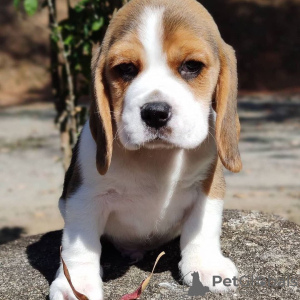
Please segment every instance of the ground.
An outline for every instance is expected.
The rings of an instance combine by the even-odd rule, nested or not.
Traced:
[[[300,95],[289,96],[285,95],[273,95],[257,97],[248,95],[241,98],[239,102],[239,113],[242,126],[240,148],[243,164],[243,169],[241,173],[237,174],[226,173],[226,179],[228,188],[225,205],[226,208],[245,209],[258,210],[277,214],[283,217],[300,224],[300,150],[300,137],[299,133],[300,127]]]
[[[29,105],[3,109],[0,113],[0,179],[0,243],[16,238],[21,235],[30,235],[62,228],[63,223],[57,207],[58,200],[62,190],[64,172],[62,166],[58,132],[53,121],[55,114],[52,104],[33,104]],[[226,171],[227,191],[225,202],[225,208],[243,209],[261,211],[273,213],[300,224],[300,188],[299,184],[300,172],[300,121],[300,95],[248,95],[239,97],[239,111],[242,127],[240,147],[243,163],[243,169],[238,175]]]
[[[221,300],[244,300],[253,299],[257,300],[280,299],[299,300],[300,250],[300,226],[277,217],[259,213],[231,210],[225,210],[221,241],[223,253],[234,261],[239,271],[239,286],[236,291],[222,294],[208,292],[205,296],[189,297],[188,292],[189,288],[182,284],[182,279],[178,270],[178,264],[180,257],[179,238],[153,251],[148,252],[143,260],[136,264],[130,265],[111,244],[102,240],[103,252],[101,258],[104,274],[103,278],[105,299],[120,300],[122,295],[133,292],[150,273],[153,267],[154,262],[159,253],[165,251],[157,265],[149,285],[140,298],[149,300],[194,300],[198,299]],[[19,299],[42,300],[48,299],[49,285],[53,279],[59,264],[59,251],[62,231],[56,231],[41,235],[26,237],[0,246],[1,267],[0,278],[0,299],[11,300]],[[296,280],[297,288],[291,280]],[[260,278],[258,285],[255,279]],[[253,275],[253,283],[249,280]],[[243,281],[241,276],[245,276]]]

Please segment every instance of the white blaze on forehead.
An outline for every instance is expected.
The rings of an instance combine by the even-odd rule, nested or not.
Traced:
[[[139,28],[139,37],[142,44],[146,53],[147,61],[147,66],[166,64],[165,56],[163,52],[162,44],[163,32],[163,18],[164,8],[155,8],[147,7],[144,11],[141,16],[141,24]]]
[[[172,116],[168,123],[168,127],[171,133],[166,133],[161,132],[159,138],[179,147],[189,149],[197,147],[206,137],[208,132],[208,118],[209,110],[196,97],[186,82],[176,76],[168,64],[167,55],[164,51],[163,45],[164,39],[164,29],[163,17],[166,10],[162,7],[155,7],[147,6],[140,16],[139,25],[137,29],[139,39],[143,47],[145,66],[138,76],[131,82],[125,94],[123,111],[121,121],[118,125],[120,139],[125,148],[135,150],[145,143],[153,140],[157,138],[157,134],[150,130],[145,124],[141,117],[141,109],[145,103],[159,101],[168,103],[172,109]]]

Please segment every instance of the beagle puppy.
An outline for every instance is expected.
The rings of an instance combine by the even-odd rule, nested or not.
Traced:
[[[237,111],[237,77],[235,51],[224,42],[213,19],[203,6],[194,0],[132,0],[114,15],[101,46],[94,55],[92,63],[92,97],[90,117],[84,127],[73,153],[71,165],[66,174],[64,188],[59,204],[65,223],[62,241],[62,255],[67,265],[75,288],[92,300],[103,299],[100,261],[101,251],[100,236],[105,235],[124,254],[135,260],[141,259],[144,253],[165,243],[180,235],[181,258],[179,268],[186,284],[191,284],[193,271],[199,272],[201,282],[215,292],[224,292],[232,287],[213,286],[212,277],[217,275],[227,279],[237,276],[237,269],[231,260],[223,256],[220,247],[220,237],[225,186],[222,167],[237,173],[242,167],[238,146],[240,127]],[[50,300],[76,299],[60,267],[50,289]]]

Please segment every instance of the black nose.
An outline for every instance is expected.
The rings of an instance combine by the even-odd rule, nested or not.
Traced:
[[[141,117],[144,122],[150,127],[157,129],[161,128],[161,127],[165,126],[171,117],[171,107],[165,102],[150,102],[152,103],[147,103],[141,107]]]

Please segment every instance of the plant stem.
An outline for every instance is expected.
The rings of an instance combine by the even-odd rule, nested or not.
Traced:
[[[67,76],[68,95],[65,101],[64,110],[59,112],[60,115],[58,119],[60,123],[61,142],[61,146],[64,154],[64,166],[65,170],[68,166],[71,158],[71,149],[75,145],[77,137],[77,124],[76,120],[75,97],[74,90],[73,77],[67,51],[65,50],[63,38],[62,34],[59,27],[55,12],[55,8],[54,4],[52,0],[47,0],[51,22],[50,24],[55,31],[58,38],[57,44]],[[64,118],[60,118],[65,115],[67,116]],[[67,139],[67,136],[72,137]],[[63,125],[61,124],[66,123]]]

